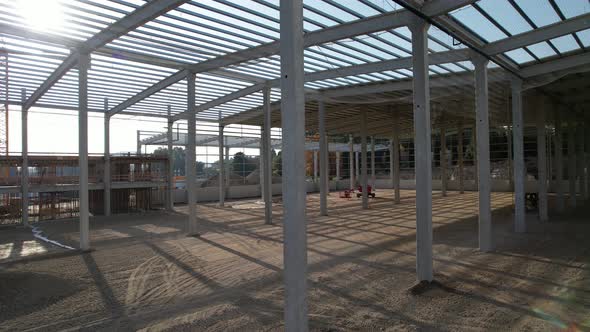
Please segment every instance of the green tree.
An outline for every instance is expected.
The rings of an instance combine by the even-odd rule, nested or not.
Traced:
[[[272,167],[273,171],[272,171],[274,175],[278,176],[282,176],[282,151],[280,151],[275,155],[273,156]]]
[[[185,175],[186,165],[185,150],[181,147],[173,147],[173,171],[175,175],[179,175],[183,176]],[[159,147],[154,151],[154,155],[168,155],[168,149],[163,147]]]

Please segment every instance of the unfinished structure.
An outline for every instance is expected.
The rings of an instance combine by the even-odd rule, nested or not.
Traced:
[[[187,206],[186,234],[193,237],[203,236],[197,201],[217,200],[222,207],[227,197],[262,196],[266,224],[278,223],[272,212],[272,195],[281,194],[284,259],[284,322],[287,331],[308,330],[306,193],[319,191],[319,215],[331,215],[327,199],[329,191],[361,188],[360,208],[371,209],[368,188],[394,188],[393,204],[400,203],[401,189],[415,189],[416,233],[416,280],[427,283],[434,280],[432,190],[446,196],[448,190],[477,192],[478,248],[483,253],[495,251],[491,196],[493,192],[513,193],[513,232],[527,232],[527,197],[531,195],[540,222],[549,221],[548,194],[554,192],[556,214],[577,206],[590,195],[588,170],[590,139],[588,95],[590,84],[590,9],[585,1],[541,0],[537,2],[469,0],[321,1],[284,0],[212,1],[163,0],[125,2],[68,1],[64,6],[66,27],[45,31],[30,29],[11,1],[1,4],[3,19],[0,28],[8,85],[2,105],[19,106],[22,116],[22,155],[3,158],[4,203],[7,210],[20,205],[23,224],[29,223],[30,205],[38,206],[40,220],[44,202],[64,199],[56,190],[40,190],[38,185],[57,185],[50,182],[37,183],[39,168],[57,175],[52,158],[28,155],[27,113],[32,106],[76,111],[79,117],[79,155],[59,162],[59,167],[75,167],[77,172],[60,176],[59,184],[76,184],[77,204],[80,232],[79,249],[90,250],[89,214],[121,210],[120,200],[128,200],[133,189],[136,207],[153,204],[153,196],[140,204],[140,188],[166,188],[160,199],[168,210],[174,207],[173,146],[185,146],[186,159],[184,195]],[[111,157],[109,135],[110,121],[117,116],[135,116],[161,119],[168,131],[138,140],[138,153],[144,145],[166,145],[168,157]],[[231,187],[230,149],[258,149],[256,190],[246,195]],[[88,156],[88,112],[104,114],[105,156]],[[199,184],[197,147],[217,147],[213,187],[209,192]],[[254,126],[261,131],[251,137],[228,133],[233,125]],[[197,133],[200,122],[214,127],[209,133]],[[273,161],[273,150],[282,152],[279,167]],[[30,203],[32,193],[39,193],[39,203]],[[52,217],[57,203],[50,203]],[[20,202],[10,194],[19,192]]]

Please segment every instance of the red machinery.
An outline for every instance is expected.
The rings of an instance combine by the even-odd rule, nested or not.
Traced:
[[[367,185],[367,193],[369,197],[375,198],[375,192],[372,191],[372,187],[369,185]],[[360,198],[362,195],[362,186],[358,186],[357,191],[357,198]]]

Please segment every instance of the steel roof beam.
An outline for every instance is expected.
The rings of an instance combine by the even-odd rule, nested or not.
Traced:
[[[387,30],[407,25],[414,16],[410,11],[400,10],[358,20],[305,34],[304,39],[304,47],[313,46],[369,33]],[[197,63],[188,67],[192,72],[199,73],[205,72],[247,61],[274,55],[279,52],[279,40],[259,46],[235,52]],[[175,73],[111,109],[109,114],[115,114],[172,84],[182,79],[184,74]],[[424,14],[430,16],[437,16],[475,2],[477,0],[432,0],[422,8]]]
[[[139,26],[184,3],[189,0],[161,0],[159,1],[151,1],[104,29],[90,38],[81,45],[78,46],[78,53],[90,53]],[[32,106],[62,77],[71,69],[76,65],[78,56],[74,52],[69,55],[66,58],[56,69],[25,102],[24,108],[28,109]]]

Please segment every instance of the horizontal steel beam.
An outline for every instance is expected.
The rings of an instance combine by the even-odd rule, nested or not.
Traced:
[[[189,0],[162,0],[158,1],[151,1],[117,21],[107,27],[78,46],[77,52],[71,53],[56,69],[33,93],[25,102],[24,108],[28,109],[32,106],[56,83],[71,69],[75,66],[78,60],[78,53],[88,54],[100,47],[121,36],[156,17],[188,1]]]
[[[408,25],[415,16],[410,12],[405,10],[400,10],[358,20],[305,34],[304,39],[304,46],[308,47],[365,34],[392,29]],[[188,67],[191,72],[198,73],[206,72],[251,60],[273,55],[279,53],[279,40],[270,43],[221,56],[194,64]],[[180,73],[175,73],[127,100],[114,108],[115,113],[140,101],[168,86],[182,80]],[[441,15],[453,10],[475,2],[475,0],[432,0],[422,8],[424,13],[429,16]]]

